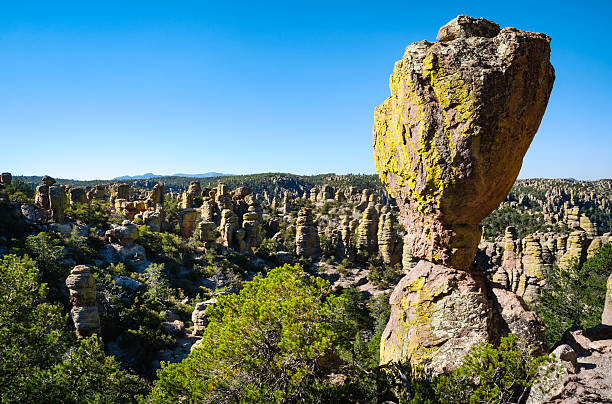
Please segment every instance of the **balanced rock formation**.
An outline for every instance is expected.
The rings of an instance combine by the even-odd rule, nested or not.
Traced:
[[[398,284],[390,298],[391,316],[381,339],[380,363],[410,362],[413,368],[426,370],[436,374],[454,369],[474,345],[482,341],[497,343],[502,336],[510,332],[525,340],[534,352],[541,353],[546,347],[543,324],[534,313],[529,313],[516,294],[490,284],[482,273],[472,270],[481,235],[480,222],[505,199],[520,170],[522,160],[543,116],[554,80],[554,71],[550,63],[550,40],[546,35],[500,27],[489,20],[460,16],[440,29],[437,43],[419,42],[407,47],[403,59],[397,62],[390,80],[391,96],[375,110],[374,139],[374,157],[379,176],[400,208],[400,220],[407,232],[404,253],[421,260]],[[516,267],[526,265],[538,280],[542,252],[533,243],[527,246],[531,253],[524,263],[513,246]]]
[[[45,175],[42,179],[42,184],[36,187],[35,204],[43,210],[45,211],[46,216],[56,222],[61,223],[64,219],[64,212],[68,204],[68,199],[65,186],[55,185],[55,179]]]
[[[77,336],[81,338],[89,336],[95,333],[100,333],[100,322],[96,300],[96,284],[95,279],[91,273],[89,267],[85,265],[78,265],[73,268],[66,280],[66,285],[70,293],[70,301],[73,306],[70,313],[76,329]]]
[[[410,236],[407,241],[414,256],[459,269],[470,269],[481,234],[479,223],[503,201],[519,173],[523,157],[537,130],[544,113],[554,80],[554,70],[550,62],[550,40],[546,35],[509,28],[499,29],[498,25],[490,21],[460,15],[441,29],[438,35],[439,42],[417,42],[407,47],[403,59],[396,63],[390,79],[391,96],[375,110],[374,139],[374,158],[381,180],[398,203],[401,212],[400,219]]]

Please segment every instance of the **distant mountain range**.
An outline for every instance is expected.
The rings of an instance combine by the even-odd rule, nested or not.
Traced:
[[[214,172],[207,172],[209,173],[197,174],[190,174],[178,173],[171,175],[158,175],[151,173],[146,173],[141,175],[131,176],[127,175],[113,178],[112,180],[124,180],[147,179],[167,177],[178,177],[199,178],[218,177],[227,176],[231,176],[234,174],[226,174]]]

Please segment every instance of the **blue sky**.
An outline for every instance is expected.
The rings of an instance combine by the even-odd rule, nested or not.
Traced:
[[[435,40],[438,28],[459,14],[490,18],[502,26],[547,33],[552,39],[552,60],[557,77],[544,120],[525,158],[521,177],[571,177],[585,179],[612,178],[611,137],[612,43],[609,38],[612,8],[607,2],[493,2],[384,2],[298,1],[270,2],[153,2],[0,2],[0,170],[25,175],[50,175],[63,178],[108,178],[152,172],[159,174],[217,172],[240,174],[263,172],[320,173],[375,173],[372,155],[373,109],[389,95],[388,77],[407,44],[421,40]]]

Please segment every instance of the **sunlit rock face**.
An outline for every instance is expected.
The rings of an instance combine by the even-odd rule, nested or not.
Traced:
[[[544,113],[554,81],[554,70],[550,62],[550,38],[543,34],[508,28],[501,29],[492,21],[459,16],[440,29],[437,42],[421,41],[408,46],[402,59],[396,62],[390,80],[391,96],[375,109],[374,140],[374,159],[381,180],[396,199],[401,211],[400,219],[408,232],[407,242],[409,251],[413,256],[458,269],[469,269],[474,259],[481,233],[479,224],[507,195],[519,172],[523,158],[537,130]]]
[[[375,110],[374,139],[374,158],[381,180],[395,198],[400,209],[400,220],[407,231],[403,256],[422,259],[399,283],[390,298],[391,312],[389,321],[381,338],[380,363],[410,363],[414,369],[426,369],[436,375],[456,368],[472,347],[482,341],[497,343],[502,336],[511,332],[530,345],[534,353],[546,352],[544,325],[535,314],[529,311],[515,293],[493,285],[478,270],[471,271],[481,235],[480,221],[498,206],[507,195],[519,172],[523,159],[543,116],[554,81],[554,71],[550,63],[550,40],[546,35],[500,27],[489,20],[460,16],[440,29],[437,43],[419,42],[407,47],[403,59],[396,63],[390,79],[391,96]],[[524,248],[530,252],[524,263],[512,249],[514,263],[527,266],[536,282],[541,272],[542,249],[534,241]]]

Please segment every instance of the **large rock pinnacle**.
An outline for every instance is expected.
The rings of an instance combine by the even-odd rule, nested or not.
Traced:
[[[422,259],[398,284],[390,298],[391,310],[389,322],[381,337],[380,363],[410,362],[414,369],[427,369],[436,375],[456,368],[470,349],[482,340],[497,344],[502,336],[512,332],[527,343],[535,355],[546,350],[544,327],[537,315],[529,311],[515,294],[491,284],[482,273],[470,270],[481,234],[480,223],[507,195],[519,172],[523,157],[542,119],[554,81],[554,71],[549,61],[549,39],[546,35],[503,28],[488,20],[459,16],[440,29],[437,43],[419,42],[408,46],[402,60],[397,62],[390,80],[391,96],[375,110],[374,155],[380,177],[400,207],[400,218],[407,231],[405,246],[411,255]]]
[[[440,29],[436,42],[421,41],[408,46],[402,59],[396,62],[390,80],[391,96],[375,110],[374,139],[374,158],[381,180],[396,199],[401,211],[401,220],[408,232],[407,247],[413,256],[458,269],[468,270],[473,262],[481,234],[480,221],[496,208],[507,195],[519,172],[523,158],[537,130],[544,113],[554,81],[554,70],[550,62],[550,39],[546,35],[509,28],[500,29],[494,22],[460,15]]]

